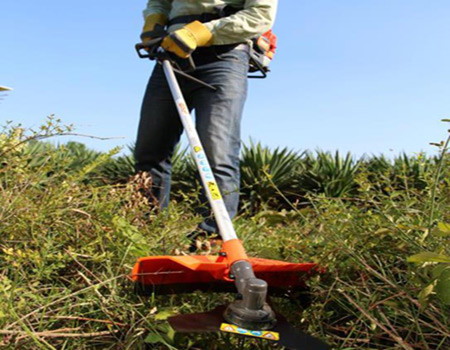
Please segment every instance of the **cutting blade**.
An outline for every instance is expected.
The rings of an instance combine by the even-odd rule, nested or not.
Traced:
[[[224,321],[223,314],[226,309],[226,304],[207,312],[173,316],[168,319],[170,325],[176,332],[185,333],[198,333],[219,332]],[[279,334],[279,338],[275,342],[280,346],[290,350],[330,350],[329,346],[320,340],[309,335],[295,328],[287,321],[285,317],[276,312],[277,323],[275,327],[269,331]],[[246,337],[251,336],[253,337],[260,332],[256,331],[239,329],[235,334]],[[272,340],[266,340],[273,342]]]

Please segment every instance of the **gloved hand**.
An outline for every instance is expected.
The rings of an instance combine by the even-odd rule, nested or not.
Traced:
[[[153,14],[146,17],[144,26],[140,37],[143,43],[150,40],[164,35],[164,26],[168,23],[168,19],[165,15],[161,14]]]
[[[188,58],[197,47],[208,46],[212,44],[212,34],[207,27],[198,21],[194,21],[177,30],[165,37],[161,45],[166,50],[174,53],[181,58]]]

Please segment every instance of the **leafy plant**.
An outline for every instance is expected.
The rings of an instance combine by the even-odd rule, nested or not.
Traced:
[[[297,177],[302,155],[286,148],[276,148],[273,150],[258,143],[254,144],[251,140],[249,145],[244,145],[241,158],[241,190],[244,202],[248,202],[247,204],[253,213],[264,203],[271,205],[279,205],[281,198],[279,193],[288,195],[295,193],[297,186]]]
[[[351,154],[347,153],[345,157],[341,157],[338,151],[333,155],[329,152],[318,151],[315,156],[309,151],[301,163],[301,169],[298,180],[299,186],[303,191],[315,194],[323,194],[327,197],[342,197],[349,196],[355,193],[356,187],[355,178],[361,162],[355,161]]]

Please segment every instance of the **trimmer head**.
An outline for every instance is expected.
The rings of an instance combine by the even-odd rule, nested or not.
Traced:
[[[294,293],[307,290],[306,282],[309,277],[320,270],[318,265],[313,263],[291,263],[273,260],[248,257],[248,261],[239,261],[232,265],[228,262],[227,255],[220,256],[162,256],[141,258],[135,265],[131,277],[136,284],[138,292],[142,294],[172,294],[193,292],[199,290],[210,292],[236,292],[237,287],[238,295],[237,300],[231,304],[218,307],[212,311],[193,314],[173,316],[168,319],[171,326],[176,332],[187,333],[224,332],[246,337],[263,339],[291,350],[329,350],[328,346],[319,340],[304,333],[291,326],[283,316],[273,311],[266,301],[267,290],[271,295],[288,297]],[[233,278],[236,273],[246,276],[240,270],[244,270],[251,265],[255,277],[247,279],[241,284]]]
[[[243,300],[236,300],[227,307],[223,315],[224,319],[230,324],[235,325],[241,328],[245,329],[265,331],[266,330],[271,330],[276,324],[277,320],[274,312],[266,302],[258,309],[250,309],[245,306]]]

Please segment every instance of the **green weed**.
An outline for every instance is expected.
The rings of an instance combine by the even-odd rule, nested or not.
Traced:
[[[78,143],[56,145],[42,142],[43,138],[74,132],[53,118],[48,120],[41,130],[26,130],[20,126],[7,125],[0,136],[0,347],[6,349],[222,349],[239,348],[239,343],[234,337],[219,335],[185,337],[172,332],[165,319],[172,314],[207,310],[232,299],[231,295],[196,294],[192,295],[139,297],[135,295],[128,276],[136,259],[141,256],[174,254],[182,251],[187,243],[186,234],[195,228],[200,219],[193,211],[198,187],[189,188],[196,180],[193,163],[186,163],[187,152],[178,150],[174,159],[175,193],[169,210],[158,215],[147,195],[152,179],[133,175],[131,156],[117,156],[117,148],[107,153],[95,152]],[[314,155],[281,149],[271,150],[258,144],[245,147],[243,155],[243,212],[235,221],[237,230],[251,255],[289,261],[310,261],[320,263],[325,272],[310,279],[309,306],[305,309],[300,301],[275,300],[278,309],[287,311],[288,318],[300,328],[327,341],[336,349],[372,349],[445,350],[450,347],[449,320],[449,270],[450,194],[448,150],[443,142],[438,157],[403,155],[391,161],[380,156],[355,160],[352,156],[319,152]],[[258,344],[247,344],[242,348],[253,348]]]

